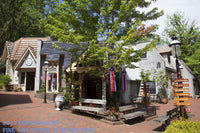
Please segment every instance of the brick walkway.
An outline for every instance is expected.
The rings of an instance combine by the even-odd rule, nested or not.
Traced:
[[[90,117],[76,114],[72,114],[69,110],[57,111],[54,110],[54,103],[50,101],[46,104],[44,104],[42,99],[35,98],[33,92],[0,92],[0,133],[7,133],[17,131],[28,133],[45,133],[43,132],[50,133],[77,133],[81,132],[86,133],[92,133],[90,132],[97,133],[154,133],[159,132],[161,124],[151,121],[153,120],[146,121],[134,122],[129,124],[115,125],[110,125],[103,122],[99,120],[96,120]],[[200,99],[194,99],[190,101],[192,102],[191,111],[193,116],[192,120],[200,120]],[[165,114],[166,110],[173,108],[172,101],[167,104],[153,104],[157,109],[157,113],[159,116]]]

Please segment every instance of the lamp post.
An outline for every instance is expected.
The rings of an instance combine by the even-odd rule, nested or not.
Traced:
[[[175,54],[176,62],[176,67],[177,75],[177,79],[180,79],[181,77],[180,62],[179,64],[178,58],[181,54],[181,49],[180,48],[181,42],[177,40],[177,38],[174,34],[171,39],[172,39],[172,41],[169,46],[173,48],[172,53],[174,56]],[[183,118],[186,118],[185,112],[186,114],[185,107],[184,105],[180,105],[180,110]],[[181,101],[179,102],[183,102],[185,101]],[[182,97],[181,95],[180,97]]]
[[[49,62],[47,61],[44,62],[45,70],[44,69],[45,73],[45,88],[44,95],[44,99],[43,103],[47,103],[46,98],[46,79],[47,75],[46,77],[47,73],[47,70]]]
[[[181,52],[180,45],[181,45],[180,41],[178,41],[176,36],[174,34],[171,39],[172,39],[172,41],[169,46],[173,48],[172,53],[174,56],[175,54],[176,61],[176,65],[177,75],[177,79],[181,78],[180,77],[180,71],[179,67],[180,65],[178,59],[178,58],[181,54]]]

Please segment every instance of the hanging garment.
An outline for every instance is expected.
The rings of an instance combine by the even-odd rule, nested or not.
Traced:
[[[112,66],[110,69],[110,87],[112,92],[116,92],[117,91],[116,84],[115,76],[114,72],[114,68]]]

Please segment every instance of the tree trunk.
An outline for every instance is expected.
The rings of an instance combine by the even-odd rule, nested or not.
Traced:
[[[102,81],[102,100],[105,100],[106,102],[106,79],[104,75],[103,74]],[[103,105],[104,111],[106,111],[106,105],[107,104]]]

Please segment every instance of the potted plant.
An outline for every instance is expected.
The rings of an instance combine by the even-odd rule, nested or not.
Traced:
[[[107,112],[106,112],[109,118],[109,120],[114,121],[118,120],[118,113],[116,111],[116,107],[112,106],[114,107],[110,107]]]
[[[169,77],[170,79],[169,75],[165,74],[161,71],[159,72],[158,72],[154,75],[154,79],[157,84],[158,90],[159,90],[158,95],[160,99],[161,104],[162,103],[166,103],[164,104],[168,103],[168,101],[166,89],[168,88],[169,84]]]

